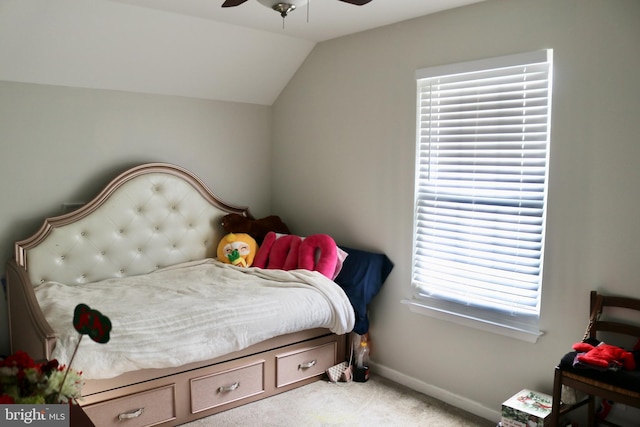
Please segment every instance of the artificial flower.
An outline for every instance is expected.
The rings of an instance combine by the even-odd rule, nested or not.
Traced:
[[[56,359],[47,362],[37,363],[24,351],[19,351],[0,361],[0,403],[39,404],[66,403],[80,397],[82,385],[81,373],[59,365]]]

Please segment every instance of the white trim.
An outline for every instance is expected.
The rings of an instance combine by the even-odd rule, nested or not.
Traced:
[[[421,393],[439,400],[460,409],[493,422],[501,419],[501,412],[497,410],[485,407],[479,403],[441,388],[424,382],[382,365],[370,362],[371,373],[376,374]]]
[[[530,64],[550,61],[552,58],[552,49],[543,49],[535,51],[508,55],[500,57],[470,61],[453,64],[429,67],[417,70],[415,75],[416,79],[421,79],[445,75],[459,74],[488,69],[504,68],[514,66],[525,64]]]
[[[443,310],[423,304],[415,300],[402,300],[401,302],[407,305],[410,311],[442,320],[449,321],[461,325],[513,338],[530,343],[536,343],[539,338],[545,333],[538,330],[531,331],[513,326],[509,326],[474,317],[468,316],[455,312]]]

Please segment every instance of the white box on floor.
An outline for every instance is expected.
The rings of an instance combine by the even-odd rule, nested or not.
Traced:
[[[502,420],[501,418],[502,427],[543,427],[549,423],[552,406],[552,397],[549,395],[533,391],[527,389],[523,389],[502,404]]]

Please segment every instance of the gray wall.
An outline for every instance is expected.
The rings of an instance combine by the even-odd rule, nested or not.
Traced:
[[[250,207],[253,214],[259,217],[270,213],[270,153],[271,107],[237,103],[209,101],[177,97],[4,82],[0,81],[0,142],[2,149],[0,160],[0,194],[3,202],[0,212],[0,258],[3,264],[12,254],[14,241],[28,237],[39,228],[44,217],[62,214],[61,203],[66,202],[88,201],[116,174],[133,165],[155,161],[173,163],[187,168],[203,179],[217,195],[228,203]],[[0,298],[0,355],[9,352],[6,323],[6,307],[4,298]]]
[[[332,233],[340,243],[386,252],[396,267],[371,308],[372,357],[378,372],[487,417],[495,417],[501,403],[523,387],[550,393],[554,366],[573,343],[581,339],[588,315],[588,294],[590,289],[639,296],[640,227],[636,225],[640,202],[637,196],[640,170],[635,164],[640,155],[637,124],[640,107],[640,88],[637,77],[640,66],[640,2],[633,0],[493,0],[318,44],[274,105],[273,210],[289,218],[292,226],[306,233],[321,232]],[[541,49],[554,48],[554,74],[547,240],[540,329],[547,332],[535,345],[412,313],[400,301],[410,295],[416,100],[414,72],[419,68]]]

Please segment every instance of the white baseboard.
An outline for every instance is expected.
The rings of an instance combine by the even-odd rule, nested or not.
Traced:
[[[440,400],[446,403],[483,418],[498,423],[501,418],[501,414],[500,410],[487,408],[479,403],[416,379],[382,365],[371,362],[371,372],[379,375],[411,389]]]

